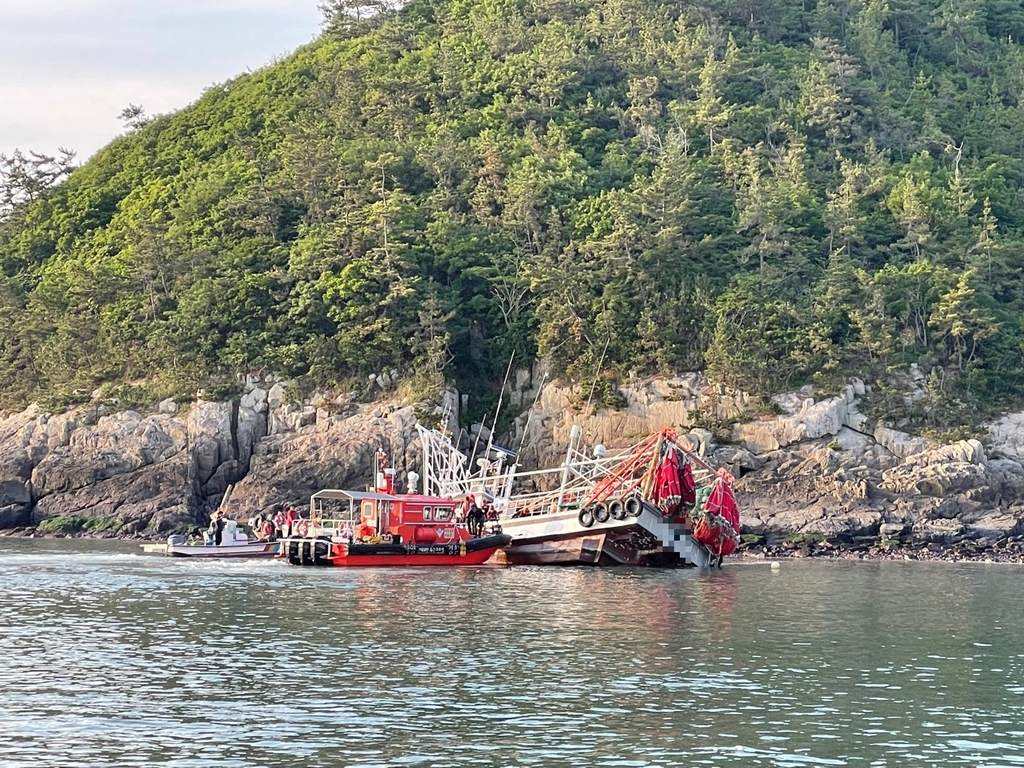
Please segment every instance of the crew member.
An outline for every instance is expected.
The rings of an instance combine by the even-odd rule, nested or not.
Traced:
[[[211,515],[211,521],[208,533],[213,540],[215,545],[220,546],[222,542],[222,537],[225,524],[221,510],[215,510]]]
[[[475,537],[482,535],[484,527],[485,517],[485,513],[476,503],[474,498],[467,513],[467,526],[471,535]]]

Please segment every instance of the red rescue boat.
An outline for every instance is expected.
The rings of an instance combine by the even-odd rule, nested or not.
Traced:
[[[458,502],[443,497],[394,493],[394,470],[388,469],[379,475],[376,490],[365,492],[327,489],[317,492],[311,498],[309,519],[299,520],[293,527],[293,535],[281,540],[280,557],[295,565],[376,567],[385,566],[459,566],[484,564],[500,548],[508,545],[512,539],[495,524],[488,530],[470,530],[457,513]]]

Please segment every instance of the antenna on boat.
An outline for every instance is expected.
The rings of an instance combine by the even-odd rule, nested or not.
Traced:
[[[531,407],[528,412],[527,421],[524,427],[523,434],[517,453],[517,457],[521,454],[524,447],[532,417],[534,411],[538,400],[543,391],[543,387],[546,381],[548,371],[545,370],[539,387],[532,406]]]
[[[489,436],[487,448],[485,454],[485,458],[489,459],[490,452],[493,445],[493,439],[503,400],[504,391],[511,372],[515,354],[513,350],[499,396],[499,398]]]
[[[515,353],[513,350],[502,385],[492,427],[488,441],[487,454],[489,454],[493,439],[493,432],[496,425],[502,402],[505,387],[509,377],[514,359]],[[482,430],[477,433],[472,453],[470,458],[475,458]],[[481,423],[482,428],[486,426],[482,421]]]
[[[231,498],[232,493],[234,489],[234,483],[228,485],[223,496],[219,508],[226,513],[226,509]]]
[[[600,359],[598,365],[592,385],[589,397],[588,398],[586,411],[589,411],[591,404],[595,388],[602,369],[604,359],[610,342],[611,336],[609,335],[606,340],[606,343]]]

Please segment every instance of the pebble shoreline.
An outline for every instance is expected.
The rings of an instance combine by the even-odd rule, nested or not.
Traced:
[[[871,543],[816,543],[800,542],[766,543],[742,546],[734,556],[743,560],[808,559],[886,561],[973,562],[1024,564],[1024,537],[1014,537],[992,543],[964,540],[950,544],[887,542],[878,541]]]

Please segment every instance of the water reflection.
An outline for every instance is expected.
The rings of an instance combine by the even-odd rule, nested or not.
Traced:
[[[0,675],[0,760],[12,765],[333,766],[457,765],[614,766],[765,765],[1021,765],[1024,740],[1024,615],[1017,568],[970,565],[786,563],[774,577],[766,565],[736,566],[712,573],[580,569],[308,570],[271,563],[198,563],[139,557],[125,545],[72,542],[0,542],[0,645],[7,653]]]

